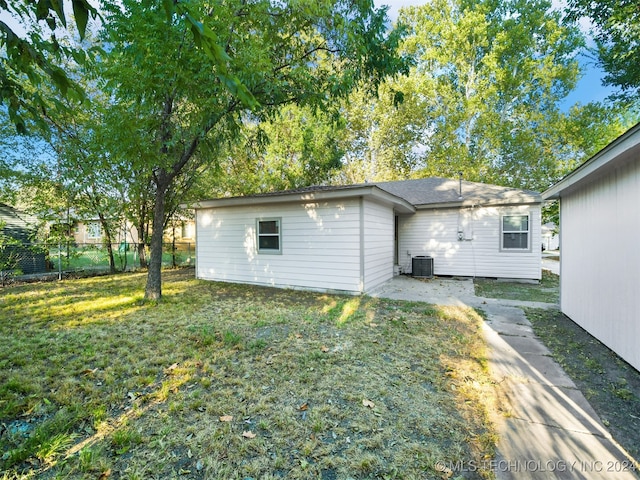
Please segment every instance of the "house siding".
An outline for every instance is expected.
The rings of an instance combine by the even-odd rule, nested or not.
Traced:
[[[265,206],[241,206],[197,209],[197,277],[203,279],[296,288],[342,291],[356,293],[362,291],[360,211],[360,200],[356,198],[342,201],[330,201],[318,203],[296,203]],[[257,252],[255,235],[256,221],[260,218],[281,218],[281,254],[261,254]]]
[[[364,290],[368,291],[393,277],[394,243],[394,213],[392,207],[369,201],[363,201],[364,239]]]
[[[534,279],[541,279],[541,210],[539,205],[520,205],[515,206],[452,208],[419,210],[412,216],[401,216],[399,220],[399,265],[404,273],[411,273],[412,256],[427,255],[434,258],[434,275],[441,275]],[[526,251],[508,251],[500,249],[500,226],[501,216],[508,214],[530,214],[530,249]],[[458,239],[458,231],[462,232],[463,240]]]
[[[640,296],[637,289],[640,284],[640,248],[638,242],[640,228],[640,158],[613,170],[581,188],[561,197],[561,310],[569,317],[636,368],[640,370],[640,350],[637,345],[640,334]]]

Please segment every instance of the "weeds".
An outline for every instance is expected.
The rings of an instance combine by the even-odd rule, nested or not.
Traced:
[[[4,477],[95,478],[112,473],[119,478],[281,478],[342,477],[353,475],[362,478],[400,478],[399,465],[405,478],[436,477],[435,461],[459,462],[492,456],[494,435],[488,414],[492,392],[478,314],[471,309],[447,308],[358,297],[343,297],[196,281],[181,272],[165,273],[164,301],[155,305],[139,302],[144,278],[138,274],[22,286],[0,292],[0,386],[0,422],[8,427],[0,439]]]

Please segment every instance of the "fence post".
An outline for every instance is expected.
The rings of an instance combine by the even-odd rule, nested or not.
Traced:
[[[61,280],[62,278],[62,266],[61,255],[62,249],[61,242],[59,239],[58,244],[58,280]]]

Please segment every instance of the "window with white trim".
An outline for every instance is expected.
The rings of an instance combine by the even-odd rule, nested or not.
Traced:
[[[86,230],[87,238],[92,239],[96,239],[101,238],[102,234],[102,231],[101,226],[99,222],[88,222],[86,225]]]
[[[529,215],[503,215],[501,223],[501,249],[506,250],[530,250],[530,220]]]
[[[258,253],[265,253],[278,254],[282,252],[281,243],[281,218],[269,218],[267,219],[257,219],[257,243]]]

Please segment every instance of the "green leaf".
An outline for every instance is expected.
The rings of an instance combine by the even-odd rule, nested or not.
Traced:
[[[73,0],[72,3],[76,24],[78,29],[81,40],[84,40],[87,26],[88,22],[89,14],[88,6],[85,0]]]
[[[174,0],[162,0],[163,6],[164,9],[167,16],[167,21],[171,22],[172,19],[175,12],[175,5]]]
[[[67,26],[65,14],[62,0],[48,0],[49,8],[55,11],[58,17],[66,29]],[[41,2],[45,2],[47,0],[41,0]]]

